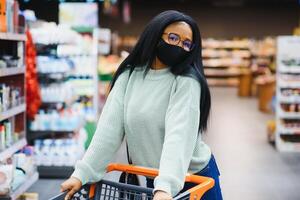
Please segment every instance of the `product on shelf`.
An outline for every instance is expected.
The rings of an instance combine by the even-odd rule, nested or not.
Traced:
[[[282,102],[281,107],[285,112],[300,112],[300,104],[292,103],[283,103]]]
[[[75,97],[74,93],[73,88],[70,82],[64,82],[66,83],[58,84],[52,84],[46,87],[45,86],[41,87],[41,90],[42,102],[46,103],[57,102],[68,102],[74,99]]]
[[[252,42],[247,39],[239,40],[218,40],[210,38],[206,39],[205,38],[202,42],[202,47],[205,48],[209,48],[216,49],[220,48],[237,49],[247,49],[250,47],[251,43]]]
[[[82,116],[83,116],[80,112],[79,108],[75,108],[71,109],[72,108],[60,111],[55,110],[51,110],[47,112],[40,110],[33,121],[32,121],[30,126],[30,130],[35,131],[72,131],[77,129],[83,122]]]
[[[16,33],[20,31],[19,28],[19,23],[18,19],[19,11],[19,5],[17,1],[15,0],[0,0],[0,32],[7,32],[11,33],[15,32]]]
[[[14,166],[11,164],[4,165],[0,164],[0,195],[7,195],[10,191],[11,190],[11,186],[13,178]]]
[[[71,60],[64,58],[58,58],[46,56],[38,56],[37,59],[37,71],[40,73],[65,73],[71,71],[74,65]]]
[[[300,128],[300,119],[281,119],[281,123],[283,127],[288,128]]]
[[[206,67],[249,67],[250,63],[250,60],[248,60],[238,57],[234,57],[236,58],[219,58],[203,59],[203,65]]]
[[[81,41],[81,35],[67,27],[58,25],[52,22],[48,22],[50,23],[45,23],[41,24],[41,26],[37,28],[31,29],[32,36],[34,40],[34,43],[39,44],[46,44],[44,45],[53,44],[79,44]]]
[[[21,150],[12,156],[12,158],[5,162],[0,163],[0,181],[0,194],[0,198],[1,200],[1,196],[6,196],[8,195],[17,189],[23,184],[26,182],[29,177],[33,175],[36,171],[36,167],[34,163],[34,157],[33,148],[28,146],[29,147],[25,147]]]
[[[22,103],[24,98],[22,97],[21,96],[20,88],[11,86],[7,86],[6,84],[0,84],[0,112],[5,111]]]
[[[80,159],[83,155],[85,151],[84,146],[84,139],[80,139],[82,140],[71,138],[73,139],[55,139],[35,140],[34,145],[35,159],[35,163],[40,166],[74,166],[77,160]]]
[[[69,102],[75,103],[75,101],[81,104],[81,113],[83,113],[87,120],[93,121],[97,120],[98,107],[97,82],[98,84],[97,63],[97,29],[90,33],[81,34],[69,28],[51,23],[45,23],[39,25],[31,30],[37,50],[38,60],[39,81],[42,86],[41,90],[43,103],[62,103]],[[41,109],[45,109],[47,106],[43,104]],[[84,100],[89,99],[88,102]]]
[[[13,127],[11,121],[5,120],[7,121],[4,121],[0,122],[0,151],[11,146],[13,142],[13,136],[14,132]]]
[[[10,55],[6,55],[0,54],[0,69],[15,67],[20,67],[20,59],[18,57]]]
[[[300,96],[300,88],[281,88],[280,91],[281,91],[281,95],[284,96],[288,97],[291,96]]]
[[[300,67],[300,58],[295,58],[297,57],[291,58],[286,57],[286,58],[281,60],[281,64],[282,64],[287,67]]]

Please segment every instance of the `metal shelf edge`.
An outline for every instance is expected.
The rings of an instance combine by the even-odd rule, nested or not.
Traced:
[[[14,200],[15,200],[21,195],[25,192],[38,180],[39,176],[38,172],[35,172],[32,176],[28,177],[27,178],[25,182],[11,194],[11,199]]]
[[[2,121],[9,118],[21,113],[25,111],[26,107],[25,104],[20,104],[22,105],[19,105],[15,107],[12,108],[0,113],[0,121]]]
[[[22,139],[13,144],[12,146],[8,148],[1,152],[0,153],[0,161],[3,160],[4,160],[12,156],[15,152],[19,150],[27,144],[27,142],[25,138],[22,138]]]
[[[0,40],[4,40],[19,41],[24,41],[26,40],[26,36],[25,34],[13,33],[0,32]]]
[[[23,67],[12,67],[10,68],[0,69],[0,77],[11,76],[20,74],[24,74],[25,70],[25,68]]]

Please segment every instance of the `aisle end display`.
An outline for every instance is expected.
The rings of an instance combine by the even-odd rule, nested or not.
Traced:
[[[277,89],[276,118],[276,136],[275,138],[276,146],[279,151],[290,152],[300,152],[300,58],[299,54],[300,50],[300,36],[280,36],[277,40]]]

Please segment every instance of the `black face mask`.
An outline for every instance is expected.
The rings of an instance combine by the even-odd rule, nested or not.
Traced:
[[[161,39],[157,45],[156,54],[159,60],[163,62],[163,64],[167,65],[168,66],[173,66],[180,63],[181,62],[186,58],[189,52],[186,51],[182,48],[178,46],[171,45],[167,43],[162,39]]]

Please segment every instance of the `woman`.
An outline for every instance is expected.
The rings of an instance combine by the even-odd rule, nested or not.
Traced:
[[[211,103],[210,92],[203,71],[201,56],[201,38],[197,24],[191,17],[176,11],[166,11],[155,17],[146,27],[132,52],[119,67],[112,81],[112,88],[100,118],[95,135],[83,159],[76,164],[75,170],[71,177],[62,184],[62,191],[69,190],[67,199],[85,183],[98,181],[103,177],[105,170],[113,155],[117,151],[125,136],[128,144],[128,148],[133,164],[148,167],[159,169],[159,176],[155,180],[147,179],[147,187],[154,187],[154,200],[161,200],[171,199],[181,191],[188,189],[194,185],[184,184],[184,177],[188,171],[198,175],[209,176],[215,179],[216,185],[202,199],[222,199],[221,190],[219,184],[219,173],[210,149],[201,139],[201,133],[206,130]]]

